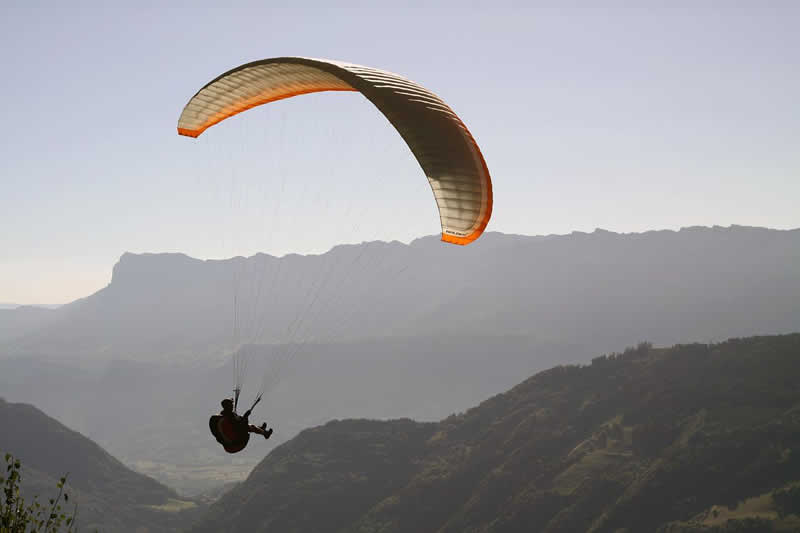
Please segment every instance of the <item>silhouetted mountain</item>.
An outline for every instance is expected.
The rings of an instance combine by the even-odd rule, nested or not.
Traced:
[[[527,337],[449,339],[430,337],[313,345],[284,369],[281,380],[256,410],[253,419],[266,420],[277,431],[269,442],[259,441],[237,456],[234,465],[207,431],[207,420],[210,413],[218,411],[220,398],[230,393],[232,370],[230,362],[221,367],[195,368],[123,361],[86,368],[72,367],[58,360],[23,357],[0,360],[0,390],[9,399],[36,403],[56,418],[91,437],[129,465],[191,495],[223,480],[240,480],[274,445],[296,435],[300,430],[343,417],[413,417],[423,420],[436,420],[505,389],[538,370],[575,357],[564,347],[533,346]],[[265,371],[262,359],[271,353],[266,347],[249,347],[249,369],[242,402],[250,403]],[[219,477],[237,473],[235,478]]]
[[[44,504],[57,493],[56,484],[59,478],[68,473],[68,490],[70,502],[78,505],[79,529],[93,531],[96,527],[103,531],[137,532],[176,531],[181,524],[175,510],[194,506],[188,502],[180,502],[173,491],[152,479],[130,470],[95,443],[51,418],[31,405],[7,402],[0,398],[0,455],[11,453],[23,462],[22,485],[24,495],[31,500],[36,494]]]
[[[256,257],[204,262],[178,254],[125,254],[116,266],[108,288],[48,313],[48,322],[19,332],[0,348],[0,392],[10,400],[31,402],[100,443],[127,464],[191,494],[208,486],[240,479],[274,445],[302,430],[340,417],[439,419],[519,383],[520,378],[560,363],[584,362],[600,351],[614,351],[646,339],[661,346],[681,341],[707,341],[752,334],[783,333],[800,330],[800,232],[738,227],[623,234],[601,231],[560,236],[530,237],[489,233],[468,247],[447,246],[430,236],[405,245],[396,242],[341,246],[319,256]],[[229,345],[232,339],[234,294],[250,362],[244,402],[250,401],[263,376],[260,360],[293,354],[280,382],[255,413],[277,428],[273,440],[239,454],[234,466],[207,433],[207,416],[218,409],[220,397],[232,389]],[[296,344],[269,344],[288,339]]]
[[[223,261],[201,261],[179,254],[124,254],[114,269],[110,285],[88,297],[55,310],[59,320],[17,337],[4,351],[8,353],[144,360],[215,359],[230,345],[235,293],[244,341],[265,344],[310,338],[355,339],[439,335],[526,335],[539,341],[583,346],[587,356],[595,349],[614,350],[645,338],[659,345],[726,338],[736,335],[790,332],[800,327],[800,230],[782,231],[734,226],[620,234],[599,230],[562,236],[530,237],[489,233],[468,247],[446,246],[431,236],[407,244],[375,242],[337,247],[322,255],[274,257],[262,254]]]
[[[797,527],[800,513],[795,487],[800,478],[800,334],[736,339],[715,345],[693,344],[658,350],[644,344],[621,353],[598,357],[587,366],[561,366],[540,373],[475,408],[438,422],[338,420],[304,432],[272,452],[247,479],[212,506],[196,532],[228,530],[300,532],[505,532],[790,531]]]

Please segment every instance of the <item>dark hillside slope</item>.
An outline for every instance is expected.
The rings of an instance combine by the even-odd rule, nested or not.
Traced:
[[[81,528],[91,530],[98,528],[103,531],[168,531],[177,529],[176,514],[159,511],[155,507],[167,505],[180,506],[174,492],[150,478],[132,471],[93,442],[56,421],[31,405],[10,403],[0,399],[0,454],[10,453],[20,459],[23,465],[23,491],[29,499],[38,494],[41,502],[53,496],[57,480],[68,472],[68,483],[72,498],[78,505]]]
[[[375,502],[389,497],[408,483],[416,471],[418,457],[425,453],[426,442],[432,435],[436,425],[432,423],[424,424],[406,420],[383,422],[363,420],[333,421],[322,427],[304,431],[289,444],[276,448],[252,473],[250,479],[260,478],[269,482],[250,484],[241,490],[236,489],[236,497],[221,499],[217,509],[203,526],[203,530],[214,531],[237,530],[241,527],[254,528],[259,531],[278,531],[283,533],[305,531],[337,531],[350,525],[354,518],[368,512]]]
[[[243,484],[214,504],[198,531],[216,531],[223,522],[232,530],[270,531],[409,532],[646,532],[661,529],[673,531],[770,531],[793,526],[794,514],[779,518],[769,493],[800,480],[800,334],[737,339],[714,345],[679,345],[665,350],[643,346],[593,360],[592,365],[557,367],[537,375],[470,410],[436,424],[416,425],[407,421],[380,422],[344,421],[307,431],[270,454]],[[715,505],[732,506],[756,496],[764,500],[755,529],[736,529],[746,522],[728,522],[711,530]]]

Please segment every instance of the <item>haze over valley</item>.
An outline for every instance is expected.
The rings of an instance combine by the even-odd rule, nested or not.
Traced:
[[[177,254],[125,254],[114,268],[111,284],[97,293],[55,310],[28,308],[0,311],[3,335],[0,386],[6,399],[31,403],[100,443],[123,462],[190,496],[244,477],[274,444],[288,440],[302,430],[339,418],[402,418],[431,422],[461,411],[511,387],[525,377],[558,364],[585,363],[592,358],[646,341],[662,346],[685,342],[717,342],[736,336],[788,333],[800,328],[800,232],[741,227],[715,227],[621,235],[602,231],[539,238],[491,233],[468,248],[445,248],[432,236],[409,244],[376,242],[340,247],[320,256],[255,257],[205,262]],[[262,336],[244,347],[248,362],[243,402],[250,403],[264,376],[275,377],[255,415],[277,429],[273,442],[237,456],[233,464],[207,436],[206,419],[233,386],[230,352],[233,283],[267,286],[276,275],[282,277],[257,300],[237,302],[251,320],[265,321]],[[289,348],[275,344],[297,316],[292,311],[310,305],[309,286],[329,272],[334,272],[314,302],[303,332],[332,332],[320,341],[298,333]]]
[[[797,533],[800,529],[800,110],[800,3],[780,1],[547,5],[539,3],[255,2],[77,4],[0,2],[0,112],[0,533],[227,533]]]

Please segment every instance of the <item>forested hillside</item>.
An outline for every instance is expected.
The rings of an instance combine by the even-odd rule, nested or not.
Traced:
[[[97,529],[106,532],[150,532],[177,531],[185,520],[176,513],[182,509],[191,510],[195,504],[179,500],[174,492],[150,478],[132,471],[93,442],[59,423],[31,405],[6,402],[0,397],[0,456],[9,452],[22,462],[22,483],[23,495],[30,500],[37,494],[41,503],[56,495],[56,483],[62,476],[67,475],[70,504],[77,503],[79,529],[89,531]]]
[[[796,484],[800,477],[800,334],[730,340],[720,344],[692,344],[657,350],[646,343],[620,353],[595,358],[590,365],[557,367],[540,373],[475,408],[438,422],[339,420],[305,432],[272,452],[243,483],[215,504],[197,531],[239,530],[297,532],[500,532],[795,531],[800,525]]]

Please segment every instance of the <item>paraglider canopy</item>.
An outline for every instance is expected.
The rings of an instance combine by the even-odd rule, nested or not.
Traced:
[[[232,116],[257,106],[303,94],[325,91],[357,91],[373,103],[397,130],[409,147],[428,178],[439,210],[443,241],[455,244],[466,245],[478,238],[487,226],[492,212],[492,187],[489,172],[478,145],[462,121],[442,99],[427,89],[397,74],[377,69],[336,61],[295,57],[280,57],[247,63],[222,74],[201,88],[185,106],[178,122],[178,134],[196,138],[210,127]]]

